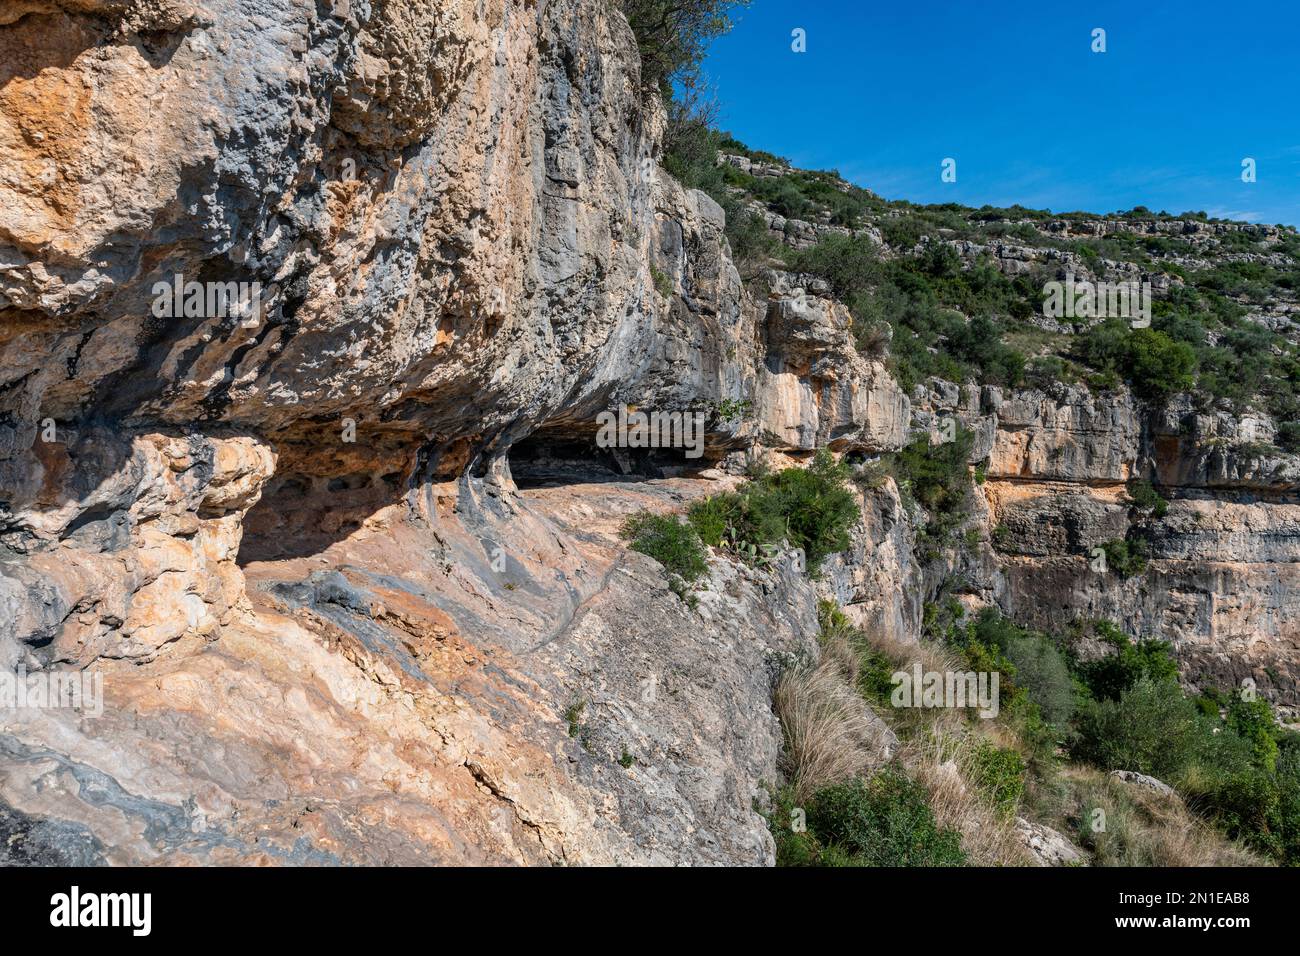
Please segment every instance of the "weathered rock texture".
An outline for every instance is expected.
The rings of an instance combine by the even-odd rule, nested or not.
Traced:
[[[1288,713],[1300,705],[1300,511],[1292,456],[1279,455],[1269,464],[1241,437],[1261,434],[1253,422],[1197,415],[1187,408],[1145,413],[1122,393],[1106,400],[1075,388],[1055,397],[1032,391],[994,398],[996,430],[984,489],[999,542],[1001,573],[1000,602],[1012,616],[1057,629],[1079,618],[1112,619],[1129,633],[1172,641],[1192,685],[1231,687],[1250,679]],[[1142,539],[1151,556],[1146,572],[1126,579],[1097,563],[1095,549],[1126,537]],[[1128,494],[1129,479],[1152,478],[1170,500],[1168,514],[1158,519],[1138,514]]]
[[[914,556],[914,520],[892,482],[868,496],[852,545],[815,586],[785,563],[764,571],[716,558],[696,609],[670,590],[658,565],[623,548],[616,531],[631,511],[675,509],[726,484],[747,451],[881,453],[954,413],[976,428],[989,479],[980,498],[981,546],[963,561],[971,598],[1045,621],[1098,613],[1176,641],[1192,675],[1254,676],[1272,698],[1296,702],[1295,463],[1260,461],[1231,446],[1244,422],[1143,417],[1128,400],[960,389],[943,383],[912,397],[852,344],[849,313],[816,279],[774,272],[763,293],[745,289],[725,245],[723,210],[701,193],[684,190],[657,166],[663,112],[642,92],[634,37],[611,5],[569,0],[19,0],[0,15],[0,667],[102,675],[104,715],[22,707],[0,715],[0,849],[17,862],[522,863],[771,863],[772,843],[757,807],[776,778],[781,736],[769,699],[782,663],[815,651],[817,597],[833,595],[860,617],[912,636],[939,582]],[[1120,583],[1088,571],[1088,548],[1128,527],[1123,481],[1146,471],[1179,490],[1145,579]],[[708,417],[705,457],[595,447],[596,414],[623,404]],[[159,289],[178,282],[259,284],[253,315],[160,307]],[[822,230],[780,229],[811,242]],[[1008,548],[990,549],[995,524]]]
[[[661,112],[642,94],[634,37],[606,4],[547,2],[62,2],[11,4],[0,23],[0,660],[8,668],[103,672],[106,713],[96,719],[57,709],[9,711],[0,734],[0,797],[27,852],[93,861],[766,863],[773,848],[755,804],[775,778],[780,735],[769,697],[780,659],[811,650],[817,597],[793,570],[754,574],[722,562],[696,611],[669,591],[655,563],[626,553],[615,531],[633,506],[673,508],[708,482],[516,491],[509,462],[555,458],[663,475],[665,461],[610,456],[594,448],[595,414],[620,403],[711,414],[707,466],[767,430],[796,452],[827,442],[885,448],[906,430],[907,397],[851,346],[847,311],[826,297],[789,287],[760,302],[745,294],[724,246],[722,211],[703,194],[684,191],[656,166]],[[160,314],[157,284],[259,282],[254,318],[207,309]],[[713,411],[758,396],[756,420],[728,423]]]

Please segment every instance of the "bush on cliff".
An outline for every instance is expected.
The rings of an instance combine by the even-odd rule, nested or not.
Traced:
[[[627,519],[621,533],[630,543],[631,549],[647,555],[662,564],[668,572],[689,584],[707,572],[707,554],[694,529],[674,516],[644,512]]]
[[[1117,539],[1105,542],[1101,547],[1106,559],[1106,567],[1123,578],[1139,576],[1146,571],[1148,560],[1145,542],[1139,538],[1130,539]]]
[[[968,462],[974,442],[974,433],[959,427],[954,441],[931,445],[927,437],[919,437],[897,452],[883,457],[868,477],[873,481],[878,474],[888,473],[893,476],[905,502],[915,502],[925,509],[928,518],[918,537],[918,555],[925,561],[933,560],[951,543],[958,528],[965,522],[969,509],[972,480]]]
[[[808,570],[814,571],[827,556],[845,550],[849,544],[848,530],[859,517],[859,504],[848,486],[849,469],[824,449],[819,451],[808,468],[792,468],[761,474],[737,492],[719,494],[692,506],[687,517],[705,545],[730,548],[752,556],[785,543],[803,550]]]
[[[1011,280],[989,264],[977,264],[966,270],[948,245],[933,242],[920,253],[882,259],[879,248],[868,238],[830,235],[809,248],[789,254],[791,269],[823,277],[853,314],[858,341],[864,352],[876,354],[885,338],[889,338],[891,371],[907,391],[931,375],[958,382],[971,380],[1009,386],[1019,385],[1024,380],[1025,356],[1003,343],[1001,318],[1030,314],[1032,297],[1038,294],[1031,280],[1021,276]],[[886,220],[886,225],[910,222],[910,218]],[[879,332],[886,325],[891,330],[888,337]]]
[[[1078,348],[1079,358],[1099,372],[1115,374],[1127,381],[1137,395],[1154,402],[1162,402],[1175,393],[1190,389],[1194,381],[1193,374],[1196,367],[1196,354],[1189,344],[1172,339],[1167,333],[1152,328],[1132,329],[1124,320],[1110,319],[1093,327],[1082,336]]]
[[[1150,480],[1136,479],[1129,482],[1127,489],[1129,498],[1133,506],[1140,511],[1149,514],[1155,519],[1162,519],[1168,512],[1168,501],[1156,491]]]
[[[696,71],[704,59],[710,41],[728,31],[732,24],[729,13],[736,8],[746,6],[749,0],[621,0],[622,8],[635,34],[641,58],[642,84],[649,89],[658,88],[666,97],[671,95],[673,82],[684,74]]]

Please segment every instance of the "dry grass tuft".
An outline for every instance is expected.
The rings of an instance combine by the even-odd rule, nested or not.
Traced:
[[[856,659],[842,638],[827,640],[819,663],[794,668],[783,675],[776,690],[774,705],[784,731],[783,772],[797,800],[805,800],[818,790],[873,771],[888,760],[894,737],[884,722],[874,714],[855,688]]]
[[[1116,779],[1100,771],[1085,767],[1070,767],[1062,773],[1062,782],[1069,792],[1066,826],[1072,824],[1076,839],[1093,853],[1095,866],[1192,867],[1219,866],[1268,866],[1272,863],[1230,839],[1189,811],[1180,797],[1163,795]],[[1092,812],[1099,808],[1104,812],[1104,831],[1091,832]]]
[[[970,760],[983,735],[938,733],[916,737],[903,747],[899,757],[908,770],[930,792],[930,804],[938,826],[955,830],[962,834],[962,846],[972,866],[1029,866],[1036,862],[1016,833],[1013,817],[1003,818],[971,782]]]
[[[782,771],[796,801],[805,801],[822,788],[872,774],[892,759],[926,788],[937,826],[958,832],[970,864],[980,866],[1034,865],[1037,861],[1015,829],[1016,813],[1050,825],[1091,854],[1093,865],[1179,867],[1268,865],[1268,861],[1233,841],[1190,812],[1179,796],[1169,797],[1125,783],[1088,767],[1049,767],[1027,778],[1023,810],[998,809],[976,785],[975,754],[987,743],[1024,752],[1024,745],[1011,727],[990,721],[973,721],[956,709],[880,708],[880,716],[867,701],[880,699],[882,674],[891,666],[904,671],[919,661],[924,671],[966,670],[949,650],[926,642],[915,643],[853,626],[843,614],[831,610],[824,616],[820,661],[789,670],[779,682],[774,702],[786,736]],[[1088,824],[1097,808],[1105,812],[1105,829],[1093,834]]]

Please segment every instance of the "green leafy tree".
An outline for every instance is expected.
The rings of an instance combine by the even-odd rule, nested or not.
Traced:
[[[642,82],[648,88],[657,88],[666,95],[671,95],[673,83],[697,71],[705,56],[710,41],[729,30],[732,24],[731,13],[737,8],[748,5],[749,0],[621,0],[621,6],[636,36],[642,63]]]
[[[1196,353],[1187,342],[1176,341],[1165,332],[1150,328],[1133,330],[1123,321],[1112,319],[1091,328],[1082,338],[1078,351],[1082,360],[1102,373],[1114,373],[1128,381],[1136,394],[1151,401],[1162,402],[1173,394],[1192,388],[1197,361]]]

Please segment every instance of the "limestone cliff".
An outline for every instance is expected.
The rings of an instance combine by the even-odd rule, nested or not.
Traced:
[[[703,194],[684,191],[656,166],[661,111],[644,101],[634,40],[621,14],[577,2],[218,2],[20,3],[0,25],[0,207],[0,603],[0,655],[6,668],[102,671],[105,715],[21,707],[5,718],[0,786],[12,851],[42,861],[525,862],[770,862],[772,844],[754,801],[775,777],[780,738],[769,696],[780,656],[806,651],[815,629],[815,594],[801,575],[720,564],[699,609],[687,610],[648,560],[627,555],[614,532],[633,507],[673,508],[708,482],[517,489],[509,464],[594,452],[595,413],[622,402],[687,411],[770,392],[767,415],[795,447],[903,428],[901,392],[850,347],[843,308],[767,306],[746,297],[724,247],[721,210]],[[183,282],[260,284],[256,314],[157,314],[158,287]],[[705,467],[745,440],[736,425],[714,420]]]
[[[659,167],[663,112],[641,86],[635,38],[612,6],[580,0],[331,0],[17,0],[0,12],[0,667],[102,674],[104,715],[35,707],[0,714],[0,827],[11,858],[32,862],[511,863],[771,863],[773,843],[757,807],[776,776],[782,736],[769,700],[782,663],[815,652],[817,599],[830,596],[912,638],[940,581],[914,554],[915,521],[892,483],[866,495],[854,545],[816,583],[783,562],[764,569],[717,557],[694,609],[671,591],[655,561],[626,551],[616,532],[628,513],[672,509],[733,483],[748,450],[802,457],[821,445],[867,457],[898,448],[951,413],[983,435],[985,540],[964,561],[974,598],[1045,620],[1101,613],[1177,641],[1190,675],[1254,676],[1279,703],[1295,704],[1295,468],[1209,444],[1245,427],[1234,419],[1145,416],[1128,399],[926,386],[910,394],[854,342],[850,312],[820,279],[780,270],[746,286],[732,260],[718,203],[678,184]],[[1087,571],[1087,549],[1129,521],[1119,491],[1141,469],[1180,491],[1158,533],[1149,576],[1120,585]],[[621,404],[707,416],[704,459],[597,448],[595,416]],[[250,313],[158,308],[159,293],[177,282],[257,284]],[[1039,554],[1047,527],[1062,543]]]

